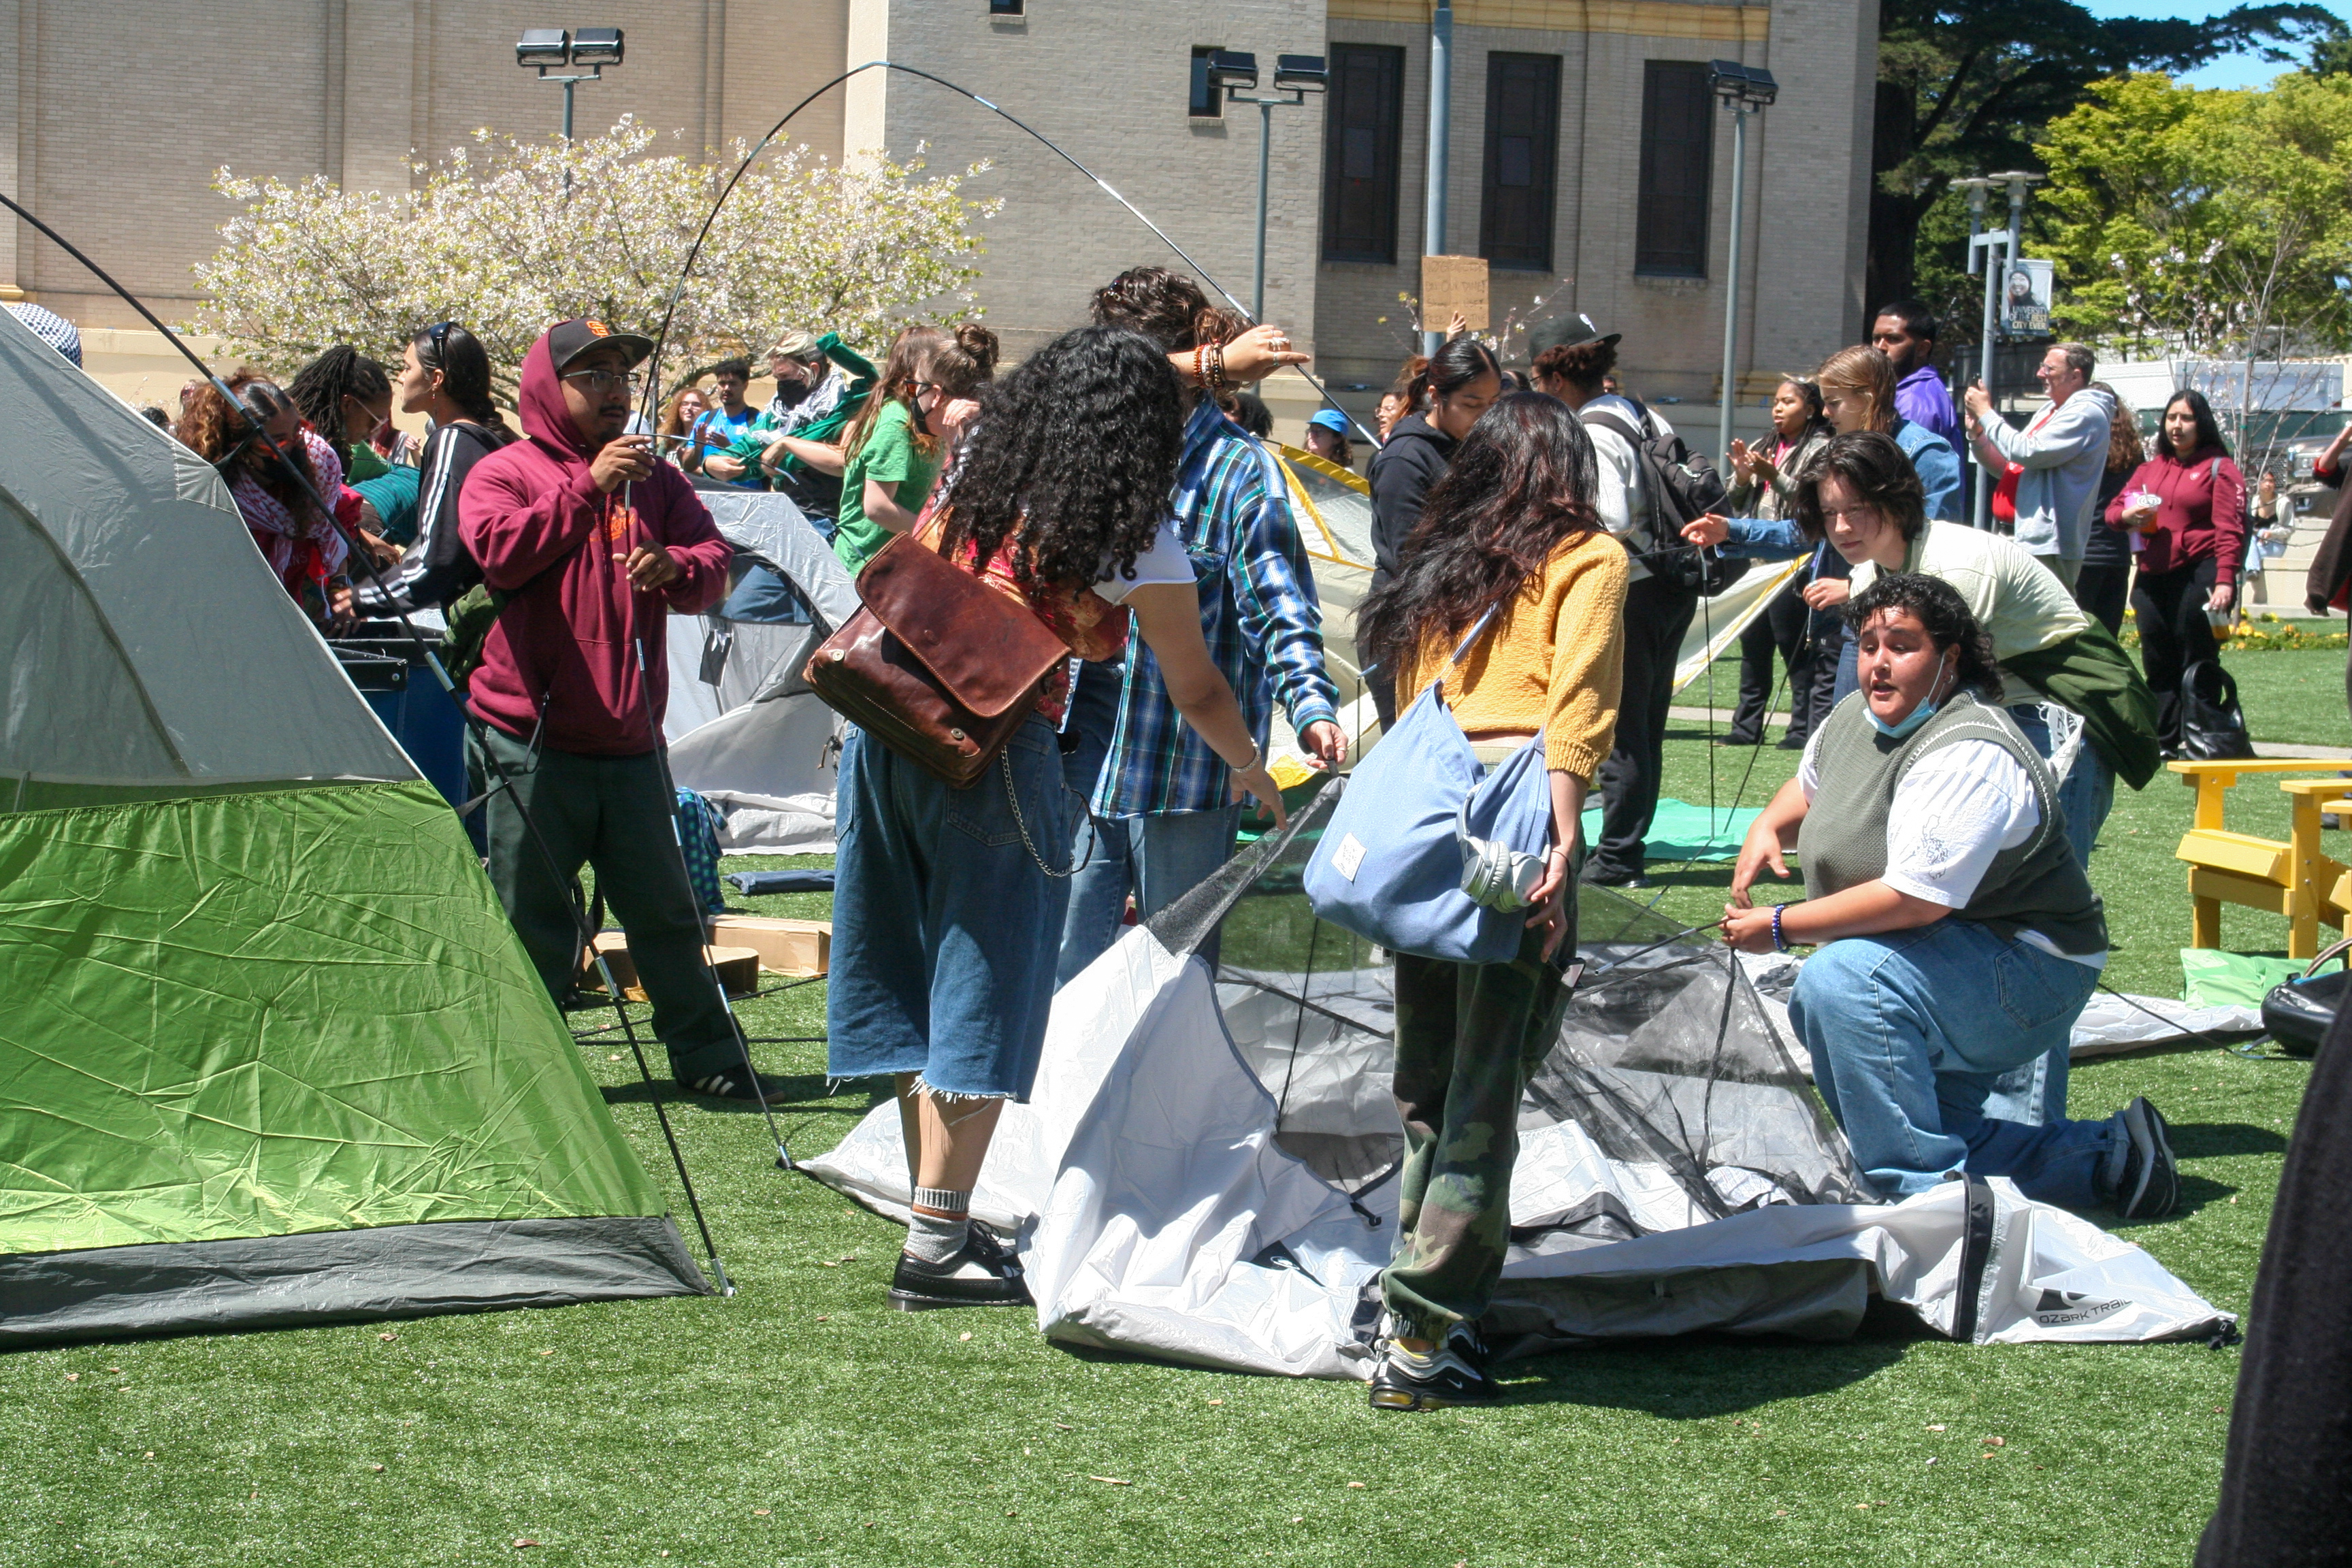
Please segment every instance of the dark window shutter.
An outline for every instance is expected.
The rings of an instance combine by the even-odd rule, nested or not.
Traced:
[[[1560,60],[1557,56],[1496,53],[1488,57],[1485,151],[1481,216],[1481,254],[1495,267],[1549,271],[1552,265]]]
[[[1404,52],[1400,47],[1334,44],[1329,47],[1322,255],[1325,260],[1391,264],[1395,261]]]
[[[1705,65],[1695,61],[1646,61],[1641,139],[1635,272],[1654,275],[1700,278],[1706,277],[1714,110]]]

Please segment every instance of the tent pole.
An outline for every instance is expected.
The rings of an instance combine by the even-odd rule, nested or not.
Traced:
[[[691,899],[691,877],[677,821],[677,789],[667,759],[666,742],[652,710],[642,636],[632,639],[639,677],[640,696],[659,770],[674,846],[682,877],[687,880]],[[746,1036],[710,956],[707,941],[700,948],[704,969],[725,1013],[776,1150],[776,1167],[788,1173],[796,1169],[753,1065]]]

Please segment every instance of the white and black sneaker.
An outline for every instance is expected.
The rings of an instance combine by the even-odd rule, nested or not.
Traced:
[[[1391,1318],[1381,1348],[1381,1358],[1370,1382],[1370,1405],[1376,1410],[1413,1411],[1495,1403],[1501,1397],[1501,1388],[1486,1370],[1486,1351],[1473,1328],[1458,1322],[1425,1353],[1406,1349],[1393,1332],[1400,1325]]]
[[[902,1252],[897,1261],[888,1300],[895,1309],[908,1311],[977,1306],[1034,1306],[1017,1255],[1005,1247],[983,1224],[971,1223],[965,1242],[946,1258],[933,1264]]]
[[[2118,1215],[2126,1219],[2158,1218],[2174,1212],[2179,1198],[2179,1174],[2164,1117],[2143,1097],[2133,1100],[2116,1118],[2126,1141],[2120,1176],[2112,1200]]]
[[[789,1100],[790,1092],[783,1079],[763,1074],[755,1076],[739,1066],[692,1079],[681,1079],[677,1080],[680,1087],[691,1092],[716,1098],[772,1104]]]

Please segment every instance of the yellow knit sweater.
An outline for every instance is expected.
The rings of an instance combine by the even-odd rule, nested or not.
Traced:
[[[1622,620],[1629,562],[1623,547],[1604,531],[1590,531],[1560,547],[1507,605],[1444,682],[1446,700],[1464,731],[1544,731],[1548,769],[1593,779],[1612,748],[1620,704],[1622,667]],[[1428,638],[1399,675],[1396,689],[1400,712],[1440,673],[1463,634]]]

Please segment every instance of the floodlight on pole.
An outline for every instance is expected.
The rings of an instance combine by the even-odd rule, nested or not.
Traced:
[[[1777,100],[1778,83],[1768,69],[1728,59],[1714,59],[1708,65],[1709,87],[1733,118],[1734,136],[1730,224],[1727,272],[1727,291],[1717,445],[1718,461],[1726,461],[1733,437],[1733,422],[1736,401],[1737,332],[1742,243],[1746,121]]]
[[[604,67],[624,63],[625,34],[618,28],[599,27],[576,29],[532,28],[524,30],[516,47],[517,64],[523,68],[535,69],[540,79],[560,82],[563,89],[562,133],[567,142],[573,140],[575,87],[582,81],[601,80]],[[551,70],[565,73],[551,76]]]
[[[1324,56],[1282,54],[1276,57],[1272,96],[1244,96],[1256,89],[1260,75],[1255,54],[1217,49],[1209,56],[1205,72],[1210,84],[1224,90],[1228,101],[1254,104],[1260,109],[1261,120],[1252,313],[1255,321],[1264,321],[1272,120],[1274,108],[1303,106],[1307,94],[1327,91],[1328,72]]]

